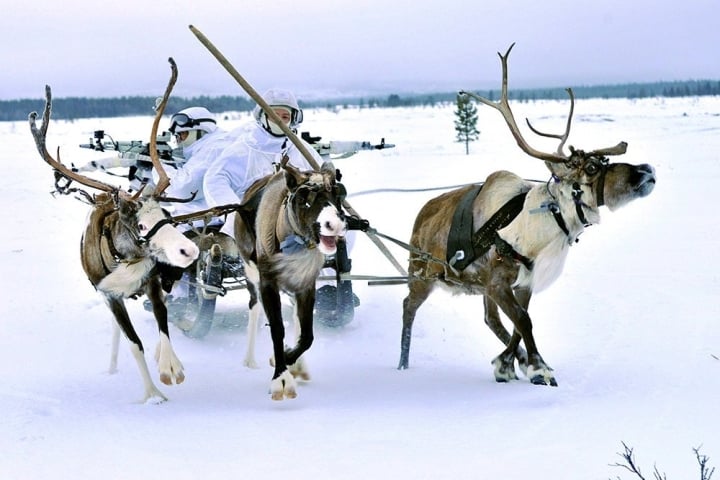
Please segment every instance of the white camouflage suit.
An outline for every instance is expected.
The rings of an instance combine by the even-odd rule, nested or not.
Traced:
[[[274,137],[255,121],[231,131],[230,136],[235,139],[210,166],[204,178],[203,189],[205,193],[205,199],[210,207],[240,202],[248,188],[257,180],[276,171],[275,165],[279,165],[284,153],[288,155],[290,164],[301,170],[314,170],[293,143],[286,137]],[[229,216],[221,231],[233,237],[234,218]],[[308,144],[303,141],[307,149],[320,165],[323,161],[319,154]]]
[[[212,164],[218,159],[220,155],[233,141],[232,132],[228,132],[218,129],[203,136],[192,144],[183,148],[183,155],[185,162],[179,169],[166,169],[170,180],[170,185],[166,191],[167,196],[178,198],[188,198],[197,191],[194,201],[186,203],[172,203],[173,213],[177,215],[192,213],[209,208],[203,184],[206,173]],[[202,226],[202,221],[197,221],[198,226]]]

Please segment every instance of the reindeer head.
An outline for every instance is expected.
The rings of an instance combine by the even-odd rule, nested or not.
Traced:
[[[555,153],[549,153],[536,150],[527,143],[520,132],[508,102],[507,75],[507,61],[514,44],[511,44],[505,55],[499,54],[502,65],[502,84],[501,99],[496,102],[469,92],[459,92],[500,111],[520,148],[532,157],[543,160],[550,171],[554,182],[560,184],[559,193],[568,195],[577,204],[595,208],[605,205],[613,211],[635,199],[650,195],[656,182],[654,168],[648,164],[634,165],[623,163],[610,163],[608,157],[625,154],[627,147],[627,142],[620,142],[616,146],[594,150],[589,152],[569,147],[570,153],[566,154],[563,150],[570,131],[574,107],[574,95],[571,88],[566,89],[570,98],[570,110],[564,134],[551,134],[537,131],[526,118],[527,126],[535,133],[541,136],[558,139],[560,143]]]
[[[336,170],[331,162],[324,162],[321,167],[320,172],[303,172],[284,161],[282,167],[285,171],[286,185],[289,192],[287,200],[287,211],[294,229],[307,240],[315,244],[324,255],[335,255],[337,238],[345,235],[347,227],[345,220],[340,208],[340,187],[336,180]]]
[[[151,133],[150,152],[154,168],[158,171],[160,179],[151,197],[144,200],[140,199],[142,188],[133,196],[118,187],[81,175],[61,162],[58,149],[57,160],[50,155],[46,146],[46,138],[51,116],[52,97],[50,87],[46,85],[46,99],[42,123],[39,129],[36,124],[37,112],[32,112],[29,116],[30,129],[41,157],[56,171],[56,188],[60,177],[69,182],[58,192],[67,193],[77,190],[68,188],[71,182],[75,181],[83,185],[106,193],[109,200],[113,201],[121,223],[134,245],[144,253],[158,261],[183,268],[187,267],[197,258],[199,251],[196,245],[175,229],[172,219],[168,213],[160,207],[157,200],[165,200],[162,194],[169,185],[169,180],[157,154],[156,142],[158,125],[173,86],[177,78],[177,68],[174,60],[170,58],[172,74],[164,96],[157,110]],[[88,193],[83,192],[86,199],[93,199]]]
[[[570,147],[571,153],[566,162],[545,162],[554,178],[571,186],[576,193],[583,201],[593,207],[607,206],[611,211],[621,207],[635,199],[644,197],[650,194],[654,188],[656,181],[654,168],[648,164],[634,165],[620,162],[612,163],[604,153],[599,151],[586,152]],[[624,151],[628,145],[623,142],[617,146]]]
[[[188,267],[200,254],[197,245],[176,229],[171,216],[155,199],[137,200],[119,198],[117,208],[120,222],[133,239],[136,245],[148,256],[159,262],[182,268]]]

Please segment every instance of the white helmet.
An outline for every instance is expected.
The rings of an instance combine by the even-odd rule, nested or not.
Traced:
[[[289,109],[291,114],[291,118],[289,128],[296,129],[303,120],[303,113],[294,94],[287,90],[279,89],[269,89],[263,94],[263,98],[270,107],[285,107]],[[257,122],[266,130],[273,135],[278,136],[284,136],[283,132],[267,118],[265,112],[258,104],[253,111],[253,115]]]
[[[217,129],[216,122],[212,117],[211,111],[204,107],[189,107],[177,113],[171,117],[171,124],[169,130],[172,134],[175,134],[187,131],[198,130],[208,133],[212,133]]]

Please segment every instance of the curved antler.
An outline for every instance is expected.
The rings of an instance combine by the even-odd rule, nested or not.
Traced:
[[[553,136],[562,140],[558,149],[557,153],[548,153],[537,150],[530,146],[523,137],[520,131],[508,102],[507,73],[507,61],[510,53],[515,44],[514,42],[508,49],[504,55],[498,52],[502,66],[502,82],[501,99],[497,102],[493,102],[488,99],[471,92],[460,91],[460,95],[466,95],[476,100],[497,110],[502,114],[516,141],[520,148],[529,155],[535,158],[554,163],[559,163],[567,161],[568,157],[562,153],[562,148],[568,136],[572,114],[572,107],[565,134],[561,136]]]
[[[616,145],[612,147],[608,147],[591,151],[587,155],[596,156],[613,156],[625,154],[628,146],[627,142],[621,141]]]
[[[81,175],[64,165],[60,160],[59,146],[57,150],[57,160],[52,157],[49,153],[46,146],[46,136],[51,116],[52,104],[51,86],[46,85],[45,90],[45,106],[41,125],[39,129],[36,124],[37,112],[31,112],[28,117],[31,131],[35,141],[35,144],[41,157],[57,172],[61,175],[70,180],[74,180],[83,185],[113,194],[117,194],[122,190],[118,187]]]
[[[526,122],[529,128],[535,133],[540,136],[559,139],[560,143],[556,151],[557,154],[564,156],[563,149],[569,135],[574,109],[574,102],[575,98],[572,88],[565,88],[570,98],[570,109],[565,131],[562,135],[545,133],[540,131],[533,127],[529,120],[526,117]]]
[[[160,198],[165,189],[170,185],[170,181],[159,158],[156,145],[157,139],[157,133],[160,120],[163,114],[173,88],[176,82],[178,73],[177,66],[173,58],[169,56],[168,60],[171,66],[171,77],[166,88],[164,95],[160,103],[156,109],[156,115],[152,126],[149,149],[153,166],[159,174],[159,179],[156,187],[153,193],[153,198]]]
[[[509,55],[515,44],[514,42],[503,55],[498,52],[502,66],[502,82],[501,99],[497,102],[493,102],[472,92],[460,91],[459,94],[468,96],[501,112],[515,139],[521,149],[531,156],[552,163],[562,163],[568,160],[576,150],[571,147],[571,155],[566,155],[563,151],[570,132],[574,110],[575,97],[572,88],[566,88],[570,101],[570,108],[564,134],[552,134],[542,132],[533,127],[526,117],[526,123],[533,133],[541,136],[561,140],[555,153],[542,152],[531,147],[521,135],[508,102],[507,75],[508,68],[507,63]],[[588,156],[600,156],[621,155],[625,153],[627,148],[627,142],[621,142],[614,146],[595,150],[584,154]]]

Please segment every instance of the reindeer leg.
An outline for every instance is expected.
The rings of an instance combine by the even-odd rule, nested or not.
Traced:
[[[130,321],[129,317],[122,298],[106,296],[105,298],[106,302],[113,314],[117,323],[130,342],[131,352],[136,361],[143,381],[145,393],[144,394],[143,402],[159,403],[168,399],[155,385],[152,381],[144,355],[144,351],[142,343]]]
[[[487,287],[486,295],[490,297],[510,319],[514,323],[515,331],[507,348],[501,355],[512,353],[514,356],[517,346],[513,340],[517,334],[521,337],[527,349],[528,359],[528,366],[527,375],[533,384],[557,386],[552,370],[544,361],[538,351],[532,332],[532,324],[531,319],[527,311],[518,301],[511,286],[517,275],[517,266],[510,260],[498,258],[490,273],[490,278]]]
[[[486,295],[483,297],[485,317],[485,322],[498,339],[507,347],[508,347],[511,341],[511,336],[500,320],[498,305]],[[514,366],[515,355],[513,351],[506,347],[505,351],[492,360],[491,364],[494,366],[494,374],[496,381],[502,383],[518,379]]]
[[[496,366],[496,380],[500,382],[512,379],[517,379],[514,369],[514,359],[518,359],[518,364],[524,375],[527,373],[527,352],[518,343],[513,355],[503,361],[500,356],[496,357],[491,363]],[[487,296],[484,297],[485,322],[498,339],[506,346],[510,346],[511,335],[501,322],[497,304]],[[529,297],[516,290],[516,297],[521,306],[527,310],[527,306]]]
[[[291,366],[290,370],[294,377],[299,377],[304,380],[309,380],[309,375],[302,354],[310,348],[314,340],[313,327],[313,311],[315,303],[315,289],[313,285],[311,288],[305,291],[296,293],[295,298],[295,305],[294,316],[295,324],[296,344],[294,348],[286,352],[286,361]]]
[[[155,354],[155,358],[158,364],[158,368],[161,382],[167,385],[178,384],[182,383],[185,378],[183,370],[183,365],[176,355],[170,342],[167,315],[167,309],[164,302],[164,296],[159,278],[154,276],[148,281],[145,291],[152,305],[153,311],[159,330],[159,340]]]
[[[517,347],[515,350],[515,357],[518,362],[518,366],[527,378],[528,362],[528,354],[519,344],[520,338],[519,333],[514,329],[513,336],[517,333],[518,337],[517,343]],[[517,288],[514,290],[515,296],[519,303],[526,312],[529,311],[529,305],[532,293],[532,291],[528,288]]]
[[[111,351],[110,364],[108,370],[108,374],[114,374],[118,372],[117,366],[119,346],[120,328],[119,323],[115,321],[111,323],[113,332],[112,331]]]
[[[398,368],[400,370],[409,368],[409,353],[412,335],[412,327],[417,311],[422,304],[426,301],[433,289],[433,282],[422,280],[410,280],[409,285],[409,293],[403,302],[403,325],[401,335],[401,353]]]
[[[258,323],[262,307],[258,300],[257,291],[254,284],[248,280],[247,288],[250,295],[249,306],[248,337],[247,347],[243,365],[249,368],[257,369],[258,367],[255,357],[255,347],[258,330]]]
[[[290,365],[290,371],[293,377],[306,381],[310,380],[309,368],[305,357],[300,355],[295,362]],[[303,330],[301,322],[300,323],[298,302],[297,299],[294,303],[293,315],[295,340],[296,344],[300,344],[301,340],[301,335]],[[311,330],[312,328],[312,319],[311,321]]]
[[[284,341],[285,330],[282,317],[280,293],[275,287],[268,283],[264,283],[261,278],[260,283],[260,296],[262,304],[270,326],[271,336],[273,344],[274,368],[274,373],[271,382],[270,391],[272,400],[281,400],[285,397],[290,398],[296,398],[296,384],[295,380],[287,367],[285,352]]]

